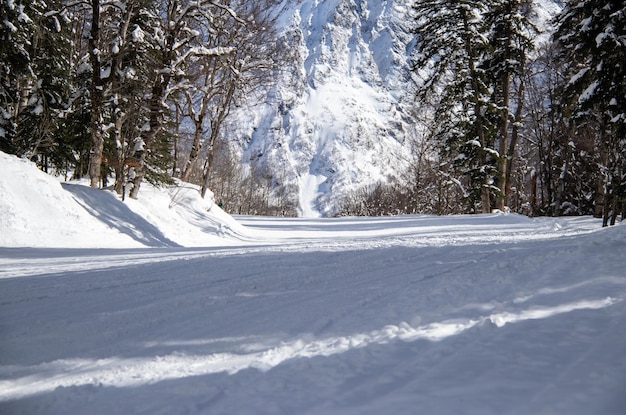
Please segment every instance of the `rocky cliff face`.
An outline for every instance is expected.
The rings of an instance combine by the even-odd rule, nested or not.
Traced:
[[[335,214],[344,195],[356,189],[398,175],[408,163],[414,124],[410,111],[413,107],[409,67],[409,57],[415,41],[410,29],[410,0],[285,0],[276,7],[277,23],[285,45],[294,56],[276,77],[276,82],[262,103],[240,111],[236,123],[236,132],[244,159],[271,175],[275,183],[288,189],[293,202],[298,205],[302,216],[329,216]],[[540,0],[541,13],[553,6],[553,0]]]
[[[286,1],[279,5],[277,22],[287,48],[293,52],[293,60],[284,67],[263,103],[241,111],[238,117],[238,135],[245,159],[271,174],[276,183],[288,187],[303,216],[333,215],[343,194],[364,185],[382,180],[397,173],[407,157],[406,135],[411,123],[408,111],[411,97],[408,88],[408,53],[412,39],[407,23],[408,6],[405,1],[357,0]]]

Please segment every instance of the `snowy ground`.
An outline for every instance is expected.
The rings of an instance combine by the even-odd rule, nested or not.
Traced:
[[[0,414],[582,414],[625,414],[626,396],[626,227],[600,228],[600,221],[590,218],[530,218],[501,214],[466,216],[321,219],[232,218],[190,192],[186,203],[171,203],[172,198],[182,201],[180,192],[150,190],[149,197],[123,205],[113,194],[76,185],[61,185],[23,161],[0,155]]]

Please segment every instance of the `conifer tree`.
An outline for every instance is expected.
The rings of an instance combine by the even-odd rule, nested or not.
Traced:
[[[489,47],[487,56],[483,65],[492,86],[491,107],[495,116],[497,153],[497,168],[496,185],[497,189],[496,208],[504,211],[517,137],[516,130],[519,124],[522,112],[524,92],[524,81],[523,77],[527,54],[534,48],[534,36],[538,31],[530,19],[532,8],[532,1],[524,0],[495,0],[489,3],[489,7],[484,16],[484,31],[489,40]],[[516,91],[517,103],[513,103],[513,85],[517,85]]]
[[[67,102],[67,78],[69,71],[67,60],[68,47],[66,26],[67,18],[63,13],[49,13],[60,6],[51,0],[33,0],[24,2],[4,1],[0,4],[0,140],[2,149],[29,158],[35,158],[39,155],[49,156],[54,149],[57,130]]]
[[[565,91],[566,95],[575,100],[575,111],[573,119],[579,128],[591,128],[597,131],[596,137],[598,150],[601,155],[598,168],[602,174],[604,198],[601,202],[603,210],[604,225],[615,223],[615,219],[625,200],[626,194],[626,2],[622,1],[609,2],[596,0],[568,1],[557,20],[558,28],[553,38],[563,49],[562,62],[570,71],[572,76]]]
[[[491,206],[491,196],[493,188],[494,167],[493,132],[494,126],[488,115],[488,105],[491,94],[484,70],[480,67],[489,44],[482,32],[482,19],[488,5],[486,2],[470,0],[424,0],[415,2],[413,7],[416,15],[415,31],[418,36],[418,50],[413,69],[420,77],[418,94],[423,103],[433,96],[441,97],[434,104],[436,108],[433,134],[442,142],[441,151],[442,159],[450,162],[452,166],[451,175],[461,174],[461,178],[450,177],[455,182],[462,186],[468,203],[468,211],[490,212]]]
[[[21,85],[33,83],[32,71],[28,49],[29,40],[33,37],[34,27],[32,20],[26,13],[23,5],[3,0],[0,4],[0,150],[12,153],[19,153],[15,135],[16,125],[16,117],[27,104],[28,100],[27,96],[21,99],[28,89]]]

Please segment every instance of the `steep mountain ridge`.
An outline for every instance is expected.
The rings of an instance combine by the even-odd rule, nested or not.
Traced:
[[[231,128],[238,140],[244,160],[273,178],[274,185],[284,187],[302,216],[330,216],[336,213],[345,194],[362,187],[397,176],[409,162],[415,122],[412,115],[413,99],[409,59],[416,38],[411,32],[410,12],[412,0],[285,0],[276,6],[277,28],[293,57],[280,73],[264,102],[238,111]],[[545,20],[558,9],[558,1],[542,0],[537,3],[538,20]]]

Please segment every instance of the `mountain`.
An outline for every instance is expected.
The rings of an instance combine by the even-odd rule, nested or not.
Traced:
[[[379,181],[396,174],[409,155],[406,136],[412,121],[409,113],[411,106],[409,88],[408,57],[413,38],[407,20],[408,6],[406,1],[373,2],[345,0],[324,1],[285,1],[276,8],[278,29],[287,45],[295,55],[279,76],[263,104],[241,111],[239,116],[247,120],[237,132],[245,159],[255,163],[257,167],[271,172],[277,184],[296,189],[294,200],[303,216],[332,215],[337,208],[340,196],[365,184]]]
[[[411,144],[416,135],[410,64],[410,57],[415,41],[415,35],[411,33],[411,0],[370,1],[364,0],[286,0],[276,6],[277,29],[286,45],[294,55],[277,78],[263,103],[239,110],[232,127],[245,161],[270,174],[274,180],[274,185],[292,189],[293,204],[299,206],[300,216],[331,216],[337,212],[344,197],[350,192],[400,175],[411,159]],[[560,2],[549,0],[535,1],[537,18],[540,27],[561,8]]]

